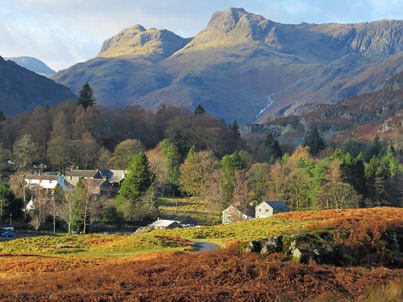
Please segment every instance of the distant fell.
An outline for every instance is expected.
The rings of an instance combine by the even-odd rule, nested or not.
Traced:
[[[0,111],[7,115],[20,113],[26,111],[32,111],[38,105],[46,106],[47,105],[51,106],[70,98],[76,98],[69,88],[57,83],[46,77],[38,74],[20,66],[12,61],[6,61],[0,56]]]
[[[54,75],[56,72],[49,67],[43,62],[40,60],[33,57],[23,56],[19,57],[8,57],[4,59],[7,60],[11,60],[13,61],[22,67],[23,67],[29,70],[37,73],[42,75],[49,76]]]
[[[311,111],[313,106],[320,103],[333,103],[359,94],[371,92],[381,88],[386,79],[403,70],[403,20],[384,20],[366,23],[348,24],[282,24],[248,12],[241,8],[231,8],[213,14],[205,29],[188,40],[164,29],[146,29],[139,25],[124,30],[104,42],[98,57],[59,72],[53,77],[56,81],[70,87],[76,94],[85,82],[89,82],[97,95],[98,103],[109,106],[137,104],[157,109],[163,102],[193,110],[199,103],[211,114],[231,122],[235,119],[242,124],[257,122],[265,123],[280,116],[301,115]]]

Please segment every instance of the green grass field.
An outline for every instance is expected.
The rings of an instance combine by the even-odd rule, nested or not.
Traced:
[[[162,216],[167,215],[176,215],[189,216],[196,220],[198,225],[211,225],[216,223],[220,221],[220,216],[212,211],[209,211],[208,204],[200,199],[196,198],[180,198],[182,197],[174,198],[170,197],[170,198],[165,197],[158,199],[157,204],[159,210]]]
[[[233,224],[173,229],[169,230],[156,230],[140,235],[105,235],[95,234],[68,236],[47,236],[29,237],[0,242],[0,253],[27,253],[51,255],[64,254],[74,255],[78,254],[103,255],[118,253],[134,253],[147,251],[184,250],[192,249],[191,241],[208,241],[225,246],[227,242],[236,241],[244,242],[254,240],[284,233],[299,233],[322,228],[331,228],[341,236],[340,240],[351,242],[368,238],[378,238],[385,230],[379,228],[373,221],[383,221],[384,227],[392,230],[402,225],[401,215],[403,210],[395,208],[386,208],[382,209],[362,209],[358,210],[293,212],[275,215],[269,218],[248,220]]]
[[[100,235],[96,234],[84,235],[48,236],[28,237],[11,240],[4,242],[0,242],[0,253],[25,254],[56,255],[69,255],[73,256],[85,254],[89,256],[99,256],[111,254],[129,254],[138,252],[172,250],[172,249],[181,250],[192,249],[192,244],[186,240],[179,238],[148,233],[140,235]]]
[[[284,232],[290,232],[302,229],[310,223],[306,221],[295,221],[273,217],[266,219],[260,219],[227,225],[210,226],[168,230],[155,230],[151,232],[139,235],[104,235],[96,234],[67,236],[48,236],[28,237],[4,242],[0,242],[0,249],[2,253],[14,253],[18,254],[27,253],[49,255],[76,255],[80,254],[97,255],[103,255],[119,253],[131,253],[149,251],[160,251],[176,249],[179,250],[188,250],[193,248],[189,241],[208,241],[224,245],[226,241],[231,241],[235,240],[244,241],[252,240],[277,234]]]
[[[234,240],[245,241],[253,240],[274,235],[296,231],[303,229],[312,222],[308,221],[297,221],[275,217],[251,220],[226,225],[222,225],[199,227],[186,228],[182,229],[162,230],[156,230],[151,233],[155,234],[169,236],[175,236],[191,240],[222,241],[230,241]]]

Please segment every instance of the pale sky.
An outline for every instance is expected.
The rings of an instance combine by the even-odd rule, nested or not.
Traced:
[[[245,0],[241,1],[219,0],[64,0],[0,0],[0,56],[4,57],[27,56],[35,57],[43,61],[51,68],[57,70],[64,69],[76,63],[88,60],[96,56],[100,49],[102,42],[125,28],[140,24],[147,28],[151,27],[168,29],[183,37],[193,36],[205,28],[210,18],[215,11],[228,9],[230,7],[241,7],[249,12],[257,14],[274,21],[283,23],[296,24],[303,22],[312,23],[347,23],[366,22],[384,19],[403,19],[403,0]]]

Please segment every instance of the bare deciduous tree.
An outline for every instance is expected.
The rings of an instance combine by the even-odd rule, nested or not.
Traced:
[[[70,235],[71,231],[71,226],[74,220],[75,213],[77,201],[76,200],[75,192],[70,190],[67,190],[63,192],[62,197],[57,201],[56,206],[57,211],[59,212],[59,216],[67,223],[68,228],[68,232]]]

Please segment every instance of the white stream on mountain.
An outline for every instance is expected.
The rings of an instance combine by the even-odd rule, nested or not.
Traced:
[[[260,111],[256,116],[256,118],[259,118],[263,112],[267,110],[273,103],[272,99],[270,98],[275,94],[270,94],[272,95],[267,95],[265,98],[265,99],[267,103],[267,105],[262,109]]]

